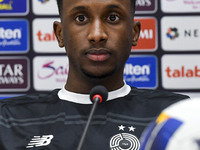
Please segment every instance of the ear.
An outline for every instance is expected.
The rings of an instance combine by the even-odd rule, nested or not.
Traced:
[[[53,25],[54,31],[55,34],[59,45],[59,47],[64,47],[63,35],[63,31],[62,24],[60,22],[56,21],[55,21]]]
[[[132,46],[136,46],[138,42],[140,34],[141,28],[141,23],[138,21],[134,21],[133,26],[133,35]]]

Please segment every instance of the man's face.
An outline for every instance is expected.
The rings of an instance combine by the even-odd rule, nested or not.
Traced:
[[[133,13],[132,6],[130,0],[63,0],[63,5],[61,17],[61,22],[60,27],[61,29],[59,35],[57,29],[55,30],[58,40],[60,37],[60,47],[65,46],[66,51],[69,58],[69,65],[70,71],[74,74],[80,74],[95,78],[103,78],[112,75],[113,73],[120,72],[122,73],[124,65],[129,56],[134,36],[133,25]]]

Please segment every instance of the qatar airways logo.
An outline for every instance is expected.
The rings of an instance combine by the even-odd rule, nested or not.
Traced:
[[[141,13],[152,13],[156,12],[157,8],[157,0],[136,0],[136,13],[140,14]]]
[[[151,2],[152,4],[151,0],[136,0],[136,7],[139,6],[151,6]]]
[[[56,88],[62,88],[62,87],[66,82],[68,74],[69,67],[68,62],[68,57],[66,56],[44,56],[38,56],[33,59],[34,67],[33,65],[34,74],[34,88],[37,90],[52,90]]]
[[[162,83],[164,88],[169,89],[200,89],[200,68],[199,61],[200,55],[164,55],[162,58]]]
[[[0,64],[0,84],[23,84],[24,82],[23,75],[22,71],[23,67],[21,64],[14,64],[13,66],[13,70],[10,64]]]
[[[16,58],[18,57],[0,57],[0,91],[6,91],[10,90],[11,91],[24,91],[28,90],[29,86],[28,61],[28,59],[22,57]]]
[[[152,56],[130,56],[125,65],[124,72],[124,79],[126,82],[128,84],[132,86],[143,88],[156,88],[157,84],[157,61],[156,57]]]

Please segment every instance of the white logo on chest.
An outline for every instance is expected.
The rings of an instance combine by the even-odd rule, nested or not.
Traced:
[[[111,150],[139,150],[140,146],[140,143],[137,137],[131,134],[127,133],[121,133],[114,135],[110,140],[110,146]],[[118,126],[120,131],[121,130],[124,131],[126,127],[122,125],[120,126]],[[130,132],[131,131],[134,132],[135,128],[132,126],[130,127],[128,127]]]
[[[34,136],[26,147],[27,148],[31,148],[35,147],[46,146],[50,144],[52,139],[53,139],[54,136],[52,135],[45,135],[41,136]]]

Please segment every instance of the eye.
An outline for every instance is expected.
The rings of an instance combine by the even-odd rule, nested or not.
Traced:
[[[106,19],[111,22],[115,22],[119,20],[120,18],[116,15],[111,15]]]
[[[83,15],[80,15],[78,16],[74,19],[78,22],[84,22],[88,20],[88,18],[87,17]]]

